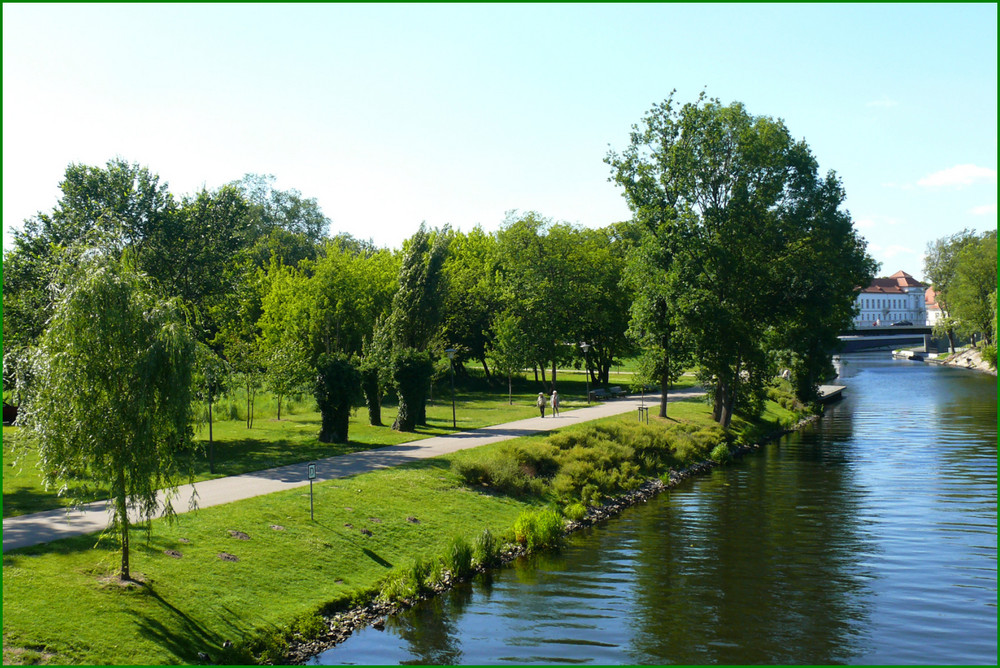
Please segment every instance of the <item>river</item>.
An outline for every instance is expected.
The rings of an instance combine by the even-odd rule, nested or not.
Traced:
[[[692,480],[595,528],[573,535],[561,552],[527,558],[389,619],[383,632],[369,627],[311,660],[315,664],[529,664],[533,663],[658,664],[997,664],[997,385],[994,377],[970,371],[888,359],[887,353],[844,356],[840,369],[845,395],[819,421],[729,466]]]

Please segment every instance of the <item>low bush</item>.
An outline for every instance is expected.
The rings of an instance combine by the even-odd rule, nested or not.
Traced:
[[[541,458],[534,460],[526,456],[527,450],[514,447],[505,444],[492,453],[480,459],[465,457],[454,459],[451,466],[470,486],[486,486],[504,494],[519,496],[527,494],[542,494],[545,484],[535,476],[539,466],[530,463],[543,461]]]
[[[494,567],[500,564],[501,543],[487,527],[477,538],[474,550],[475,561],[480,565],[486,568]]]
[[[564,528],[563,521],[559,513],[551,509],[545,509],[537,511],[527,511],[519,516],[514,525],[515,539],[530,551],[541,548],[547,548],[558,547],[561,543]]]
[[[710,459],[717,463],[724,463],[730,460],[731,456],[728,445],[724,443],[720,443],[713,448],[710,454]]]
[[[575,521],[581,521],[586,515],[587,511],[587,507],[584,503],[574,502],[566,505],[563,510],[563,513],[566,518]]]
[[[989,364],[990,368],[997,369],[997,344],[989,344],[991,345],[984,346],[981,352],[982,359]]]
[[[458,579],[464,579],[473,573],[473,548],[464,538],[459,536],[453,539],[447,548],[446,563],[447,568],[451,571],[452,577]]]

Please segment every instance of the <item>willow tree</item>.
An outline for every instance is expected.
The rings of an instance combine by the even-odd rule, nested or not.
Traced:
[[[55,301],[53,316],[38,345],[33,362],[34,380],[26,406],[17,421],[37,449],[46,485],[60,485],[63,493],[71,480],[101,486],[111,493],[109,530],[118,537],[121,549],[121,580],[131,580],[129,558],[130,530],[136,522],[151,530],[150,520],[161,511],[170,520],[175,514],[170,500],[176,495],[176,482],[183,471],[191,480],[194,450],[191,425],[193,340],[177,300],[162,301],[154,294],[149,279],[122,263],[93,252],[79,267],[70,273]]]

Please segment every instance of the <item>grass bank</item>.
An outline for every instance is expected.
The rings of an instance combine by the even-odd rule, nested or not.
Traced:
[[[382,414],[383,426],[370,426],[366,407],[357,409],[351,419],[348,443],[327,444],[318,442],[321,418],[313,402],[307,400],[285,405],[280,422],[276,418],[276,405],[266,393],[258,401],[252,428],[247,429],[244,397],[238,392],[221,403],[217,414],[228,418],[213,422],[214,473],[210,471],[208,456],[208,428],[204,423],[197,426],[196,437],[204,448],[195,465],[195,481],[237,475],[279,466],[316,460],[328,457],[523,419],[537,415],[534,403],[539,389],[533,380],[523,376],[516,379],[510,404],[505,387],[490,386],[473,375],[456,392],[455,428],[453,427],[450,387],[438,387],[427,409],[428,424],[411,433],[393,431],[390,427],[397,411],[395,399],[387,397]],[[3,431],[3,517],[11,517],[106,498],[106,493],[98,486],[72,485],[62,494],[44,488],[36,452],[30,447],[16,447],[16,428],[4,426]],[[563,396],[562,409],[568,411],[586,405],[586,381],[583,375],[560,371],[559,386]],[[626,386],[629,375],[612,378]]]
[[[296,633],[307,637],[325,629],[318,613],[353,607],[379,594],[406,593],[414,578],[423,581],[441,575],[440,558],[454,553],[456,540],[472,545],[485,529],[504,540],[516,540],[514,528],[520,521],[523,541],[545,521],[540,513],[533,529],[525,529],[524,513],[541,511],[571,513],[586,501],[555,481],[565,467],[591,461],[591,474],[569,477],[585,484],[607,485],[618,469],[617,480],[628,485],[634,471],[603,450],[613,446],[581,436],[596,429],[633,430],[633,421],[623,416],[568,428],[555,436],[518,439],[506,445],[521,451],[549,451],[558,467],[531,472],[528,488],[504,494],[489,482],[470,483],[462,462],[488,460],[503,449],[500,443],[442,458],[315,485],[315,521],[309,521],[309,490],[294,490],[184,514],[172,526],[156,520],[148,544],[141,530],[135,534],[132,569],[144,584],[124,587],[114,579],[119,553],[110,545],[95,546],[91,535],[5,553],[3,563],[4,663],[197,663],[201,652],[213,658],[247,659],[240,649],[252,648],[272,657]],[[683,432],[691,437],[712,427],[706,404],[682,401],[671,405],[671,419],[651,421],[650,430]],[[710,455],[715,446],[705,438],[676,462],[697,461]],[[732,440],[774,427],[766,422],[738,422]],[[790,424],[796,414],[770,402],[765,418]],[[665,460],[678,454],[668,445],[659,449]],[[237,647],[223,651],[227,640]]]

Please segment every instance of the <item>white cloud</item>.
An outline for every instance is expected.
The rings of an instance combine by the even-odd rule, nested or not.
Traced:
[[[884,95],[878,100],[871,101],[866,103],[865,107],[870,107],[889,108],[897,106],[898,102],[887,97]]]
[[[997,208],[996,204],[991,204],[974,207],[968,212],[973,215],[995,215],[997,212]]]
[[[934,173],[919,180],[917,184],[923,187],[940,187],[969,185],[978,182],[996,182],[997,174],[996,170],[971,164],[962,164]]]

